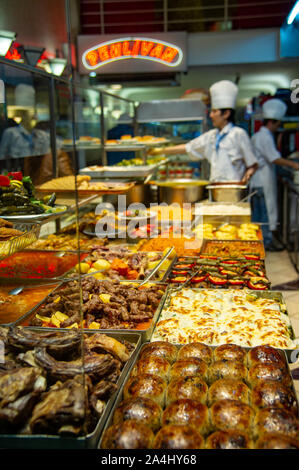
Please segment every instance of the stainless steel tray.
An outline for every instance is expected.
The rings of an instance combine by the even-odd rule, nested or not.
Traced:
[[[26,435],[0,434],[1,448],[12,449],[20,448],[27,449],[88,449],[96,448],[97,444],[106,421],[109,415],[117,395],[117,390],[109,399],[107,402],[103,413],[100,417],[94,431],[84,436],[76,437],[64,437],[53,435],[41,435],[37,434],[33,435]],[[135,362],[141,342],[141,336],[138,334],[124,335],[121,333],[117,333],[106,331],[105,334],[119,340],[126,340],[135,345],[135,349],[132,353],[129,359],[125,365],[116,384],[120,387],[124,381],[131,367],[131,364]],[[96,331],[84,331],[84,334],[94,334]],[[30,328],[37,331],[39,328]]]
[[[236,240],[227,240],[203,239],[203,242],[201,247],[200,254],[202,254],[213,255],[205,252],[206,249],[208,244],[211,243],[215,245],[220,244],[227,244],[228,246],[235,243],[243,243],[250,248],[256,244],[260,246],[260,250],[262,254],[259,259],[265,259],[265,251],[263,241],[256,241]],[[242,258],[242,256],[238,256],[238,258]],[[228,256],[232,256],[229,253]],[[220,256],[224,256],[222,255],[217,255]],[[254,253],[253,251],[252,254]]]
[[[102,442],[105,431],[113,424],[113,420],[114,414],[116,410],[120,404],[123,399],[123,390],[126,383],[129,378],[133,368],[140,357],[141,350],[150,342],[148,342],[141,345],[138,350],[135,356],[134,361],[132,361],[128,369],[127,373],[127,377],[122,383],[110,412],[109,416],[102,431],[102,433],[98,444],[98,448],[101,449],[102,447]],[[281,350],[285,356],[285,360],[287,369],[290,376],[292,380],[292,390],[296,398],[297,406],[297,414],[299,417],[299,411],[298,400],[294,384],[292,377],[291,371],[288,364],[287,356],[284,350]],[[174,344],[179,349],[185,345],[179,344]],[[247,347],[243,347],[248,353],[252,348]],[[208,345],[211,349],[215,349],[217,347]]]
[[[32,285],[41,284],[45,283],[46,284],[63,282],[68,274],[73,271],[75,265],[77,264],[78,260],[77,260],[72,268],[68,268],[62,275],[54,277],[37,277],[33,278],[27,277],[10,277],[1,276],[0,272],[0,284],[13,284],[18,283],[22,285]],[[68,254],[79,254],[79,250],[54,250],[52,249],[48,250],[36,249],[28,247],[24,251],[34,251],[34,253],[44,253],[50,256],[51,253],[54,253],[57,258],[61,258]],[[83,249],[80,252],[80,257],[90,252]],[[83,262],[84,258],[80,261]]]
[[[220,239],[217,238],[207,239],[203,237],[205,241],[242,241],[240,242],[247,241],[258,241],[263,242],[263,235],[262,231],[261,224],[253,222],[249,222],[260,227],[259,228],[258,234],[260,238],[257,240],[248,240],[244,239],[244,240],[239,238],[231,239],[226,238]],[[238,229],[244,223],[242,222],[229,222],[216,220],[214,223],[210,222],[208,223],[211,223],[217,231],[219,227],[225,225],[231,225],[231,224],[237,227]],[[197,225],[205,224],[203,222],[199,222]],[[197,226],[195,224],[194,230],[195,230]]]
[[[5,215],[1,216],[2,218],[6,220],[18,222],[20,221],[37,222],[42,221],[44,222],[53,217],[61,216],[69,212],[69,208],[67,206],[59,204],[55,204],[54,208],[61,208],[61,211],[51,213],[33,214],[27,214],[9,215]]]
[[[262,291],[252,290],[248,290],[248,294],[259,297],[264,298],[272,299],[286,306],[286,302],[284,300],[282,292],[276,291],[266,290]],[[170,301],[170,297],[174,290],[176,286],[168,286],[164,302],[163,303],[163,307],[160,309],[159,316],[156,321],[157,324],[161,315],[164,309],[168,307]],[[290,323],[289,327],[290,335],[290,339],[294,341],[296,338],[295,334],[287,308],[286,308],[284,313],[289,319]],[[289,362],[292,362],[291,357],[292,354],[295,349],[290,349],[286,348],[282,350],[284,350],[287,356]],[[208,290],[210,289],[192,288],[192,290],[200,292],[204,290]],[[215,289],[211,289],[211,295],[215,295]],[[240,290],[240,293],[245,291]],[[153,328],[152,335],[154,331]]]
[[[158,280],[157,279],[153,279],[153,281],[158,282],[165,282],[170,272],[173,267],[173,265],[176,261],[178,257],[174,256],[171,261],[171,262],[169,266],[165,272],[162,278]],[[67,276],[71,274],[75,274],[74,268],[72,268],[72,269],[59,278],[59,280],[63,281],[70,280]],[[148,280],[152,283],[151,278],[152,271],[156,268],[153,268],[147,275],[144,279],[140,280],[137,280],[137,282],[144,282]],[[160,263],[163,259],[163,262],[167,260],[170,256],[171,252],[169,252],[165,254],[163,258],[161,258]],[[131,280],[127,279],[123,280],[119,282],[131,282]],[[100,270],[95,273],[93,273],[93,274],[105,272],[104,270]],[[78,277],[72,277],[72,280],[79,279],[79,275]],[[162,255],[162,252],[155,252],[155,253],[159,254],[161,253]],[[109,276],[108,278],[105,280],[109,280]],[[154,252],[149,252],[149,253],[153,253]],[[160,270],[158,270],[159,274]]]
[[[124,178],[145,177],[151,174],[158,166],[158,163],[153,165],[128,166],[121,167],[113,166],[103,166],[101,170],[97,170],[93,171],[86,168],[80,170],[80,174],[91,176],[91,178]],[[114,151],[123,151],[127,149],[123,146],[120,150],[120,146],[114,146],[117,148],[109,148],[109,150]],[[141,150],[144,146],[140,148]]]
[[[149,281],[150,283],[158,285],[162,285],[166,287],[165,291],[162,297],[153,317],[150,326],[146,330],[142,330],[118,329],[83,329],[84,333],[87,332],[97,332],[105,334],[110,333],[114,335],[121,334],[124,338],[129,337],[133,334],[137,334],[140,335],[142,343],[149,340],[151,338],[155,325],[166,300],[167,294],[169,287],[166,283],[158,281]],[[21,317],[15,322],[11,325],[16,325],[27,326],[23,324],[28,320],[34,315],[35,315],[42,304],[45,300],[44,298],[38,305]],[[36,329],[43,330],[68,331],[68,328],[34,327]],[[125,284],[129,282],[137,285],[141,283],[141,281],[119,281]],[[53,290],[52,293],[57,291],[65,283],[62,283]]]

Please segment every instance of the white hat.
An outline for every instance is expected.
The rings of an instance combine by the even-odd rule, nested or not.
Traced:
[[[286,112],[287,108],[287,106],[282,100],[278,99],[270,99],[263,104],[262,109],[263,118],[266,119],[270,119],[281,120],[284,116]]]
[[[238,87],[232,82],[228,80],[223,80],[213,84],[210,88],[211,100],[211,109],[221,109],[230,108],[234,109],[236,104],[236,100],[238,92]]]

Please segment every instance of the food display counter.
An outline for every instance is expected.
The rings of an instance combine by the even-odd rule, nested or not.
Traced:
[[[145,152],[148,147],[173,143],[174,131],[181,132],[189,111],[189,124],[196,120],[198,132],[204,132],[206,109],[194,101],[175,103],[186,107],[185,114],[173,113],[160,102],[137,107],[133,102],[38,72],[44,81],[50,80],[55,97],[55,82],[65,92],[58,104],[59,120],[50,112],[53,171],[44,181],[35,182],[31,175],[16,171],[1,175],[0,186],[0,354],[0,440],[3,447],[33,448],[168,449],[299,448],[298,402],[289,365],[299,345],[282,292],[272,290],[267,268],[261,226],[252,223],[249,203],[212,202],[202,199],[207,181],[202,167],[200,193],[188,208],[178,205],[149,207],[150,199],[139,195],[139,202],[146,202],[144,212],[126,207],[120,210],[114,202],[108,211],[96,206],[107,197],[129,196],[146,180],[157,181],[151,172],[167,163],[162,159],[146,159]],[[59,147],[76,163],[71,174],[59,175]],[[98,230],[109,210],[115,215],[111,221]],[[63,122],[60,106],[73,118]],[[54,140],[57,128],[62,133],[63,143]],[[7,242],[12,251],[1,250]],[[35,74],[26,66],[23,73]],[[0,59],[5,68],[13,66]],[[122,225],[124,234],[115,234]],[[165,114],[150,113],[151,108]],[[132,223],[134,232],[127,231]]]
[[[250,222],[236,222],[236,205],[226,203],[222,221],[213,213],[213,223],[197,224],[196,206],[190,208],[156,206],[154,210],[157,232],[129,244],[124,240],[97,238],[95,232],[85,235],[87,227],[103,217],[94,213],[95,206],[89,206],[59,232],[40,239],[22,251],[2,260],[0,268],[0,337],[6,346],[4,364],[0,364],[0,393],[8,393],[11,382],[17,384],[17,391],[1,403],[0,427],[1,439],[5,447],[89,448],[110,449],[120,448],[192,449],[298,447],[298,401],[288,363],[298,345],[283,295],[273,290],[267,274],[261,227]],[[88,406],[81,402],[83,373],[89,395]],[[178,225],[180,221],[190,221],[191,232],[184,233]],[[83,337],[86,352],[83,356],[77,343]],[[162,260],[161,270],[152,278],[151,273]],[[26,385],[27,374],[31,374],[32,386]],[[70,411],[67,419],[63,416],[66,405]],[[170,259],[166,256],[172,246],[174,250]],[[21,292],[14,296],[12,291],[18,287]],[[49,413],[43,410],[50,405]]]

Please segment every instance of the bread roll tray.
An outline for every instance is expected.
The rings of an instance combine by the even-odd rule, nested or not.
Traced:
[[[116,398],[112,407],[111,408],[110,413],[102,430],[102,433],[98,444],[98,448],[102,449],[103,436],[105,432],[113,423],[113,419],[115,411],[123,400],[123,394],[124,388],[126,384],[130,377],[132,371],[137,362],[140,358],[143,348],[148,344],[154,344],[150,342],[146,342],[141,345],[138,349],[137,353],[135,354],[134,359],[131,363],[127,371],[127,377],[125,377],[117,394]],[[285,358],[285,362],[288,374],[289,374],[292,380],[292,385],[290,387],[296,398],[297,411],[297,415],[299,418],[299,408],[298,399],[295,388],[288,362],[286,353],[284,350],[280,350]],[[179,350],[185,345],[181,344],[174,344]],[[248,352],[254,348],[246,347],[241,347]],[[217,346],[212,346],[208,346],[214,351]],[[167,406],[165,404],[162,410],[163,412]],[[210,387],[209,383],[207,387]],[[246,366],[248,370],[248,366],[246,365]]]

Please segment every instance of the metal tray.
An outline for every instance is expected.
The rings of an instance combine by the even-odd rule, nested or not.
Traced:
[[[153,165],[127,166],[122,167],[112,166],[103,166],[102,169],[92,171],[87,168],[80,170],[80,174],[91,176],[91,178],[121,178],[144,177],[148,176],[158,167],[158,163]],[[110,151],[120,150],[119,146],[115,148],[109,148]],[[125,150],[125,146],[122,146],[121,151]],[[145,147],[143,146],[141,149]]]
[[[146,330],[142,330],[118,329],[83,329],[84,333],[87,332],[96,332],[105,334],[107,333],[111,333],[114,335],[120,334],[124,337],[130,337],[132,334],[136,334],[140,335],[142,343],[149,340],[151,337],[156,323],[162,309],[168,293],[169,285],[166,283],[161,282],[149,281],[150,283],[158,285],[162,285],[166,287],[165,291],[155,312],[150,325]],[[30,319],[30,317],[36,314],[42,303],[42,302],[35,307],[17,320],[13,325],[18,326],[28,326],[23,323]],[[34,327],[34,328],[42,330],[68,331],[68,328],[42,327]],[[141,283],[141,281],[119,281],[125,284],[129,282],[137,285]],[[63,284],[63,283],[56,288],[51,293],[56,292]]]
[[[19,223],[14,223],[13,226],[14,229],[22,231],[23,233],[8,240],[0,241],[0,260],[9,256],[10,256],[19,251],[22,250],[33,243],[38,240],[40,232],[41,226],[37,223],[23,222],[18,218]],[[7,217],[1,217],[6,218]]]
[[[38,222],[40,221],[44,222],[53,217],[61,216],[69,212],[69,207],[68,209],[66,205],[57,204],[52,207],[55,208],[61,208],[61,211],[50,213],[35,214],[31,214],[5,215],[1,216],[3,219],[11,221],[29,221],[27,222],[34,221]]]
[[[284,300],[282,292],[276,291],[266,290],[262,291],[254,290],[248,290],[248,295],[254,295],[258,297],[272,299],[286,306],[286,302]],[[172,285],[168,287],[164,301],[163,303],[163,307],[160,309],[159,316],[156,321],[155,324],[159,321],[160,316],[161,316],[164,309],[168,307],[170,300],[170,296],[174,291],[176,286]],[[286,307],[284,314],[288,316],[290,323],[289,328],[290,334],[290,338],[292,341],[296,340],[296,337],[287,308]],[[286,348],[282,350],[284,350],[287,356],[289,362],[292,362],[291,357],[292,354],[295,349],[290,349]],[[192,288],[193,291],[197,291],[199,292],[205,290],[211,290],[211,294],[215,296],[215,289],[210,289]],[[240,293],[244,292],[244,290],[240,290]],[[227,288],[223,291],[228,290]],[[154,331],[153,328],[152,335]]]
[[[64,437],[53,435],[41,435],[37,434],[33,435],[26,435],[0,434],[1,448],[12,449],[20,448],[27,449],[89,449],[96,448],[97,444],[106,421],[109,415],[117,395],[117,390],[107,402],[103,413],[100,417],[94,431],[84,436],[76,437]],[[121,333],[106,331],[105,334],[119,340],[125,340],[135,344],[135,349],[132,353],[129,359],[125,365],[116,384],[120,387],[124,381],[131,367],[131,364],[135,362],[141,343],[141,337],[138,333],[129,335],[124,335]],[[84,331],[84,334],[94,334],[96,331]],[[38,330],[38,328],[30,328],[34,330]]]
[[[151,282],[165,282],[167,279],[173,267],[173,266],[177,259],[177,255],[173,256],[173,257],[169,266],[161,279],[153,279],[153,281],[151,281],[151,277],[152,273],[155,268],[152,269],[144,279],[135,280],[138,282],[145,282],[149,280]],[[58,279],[63,280],[61,281],[70,280],[67,275],[74,274],[75,274],[74,268],[73,268]],[[158,262],[162,262],[167,261],[171,253],[168,251]],[[105,273],[105,270],[100,270],[91,274],[90,275],[98,273]],[[121,282],[131,282],[131,280],[129,279],[123,279],[125,280],[121,280]],[[73,277],[70,279],[74,280],[79,279],[79,275],[77,277]],[[163,252],[154,252],[158,254],[162,253]],[[158,274],[161,270],[158,269]],[[106,279],[104,280],[109,280],[109,277]],[[155,253],[153,252],[147,252],[150,253]]]
[[[24,313],[24,314],[20,315],[18,319],[10,322],[8,323],[2,323],[1,318],[0,316],[0,325],[3,326],[12,326],[17,322],[31,314],[32,310],[33,311],[41,305],[42,305],[45,300],[49,294],[53,292],[56,288],[57,288],[62,284],[57,282],[55,283],[45,283],[37,285],[33,285],[24,286],[25,289],[30,289],[31,291],[37,287],[42,287],[53,286],[53,289],[35,305]],[[1,308],[0,306],[0,310],[1,312]],[[15,296],[18,297],[18,295]]]
[[[201,255],[205,254],[209,255],[213,255],[212,254],[206,253],[207,246],[208,244],[212,244],[216,245],[223,244],[231,245],[235,243],[241,243],[246,245],[249,249],[256,245],[260,246],[260,251],[262,254],[260,255],[260,259],[265,259],[265,251],[263,241],[257,241],[235,240],[225,240],[203,239],[203,241],[200,252]],[[225,256],[220,254],[217,256]],[[238,256],[239,260],[242,256]],[[253,254],[254,252],[255,251],[250,252]],[[234,256],[228,255],[229,256],[233,257]]]
[[[198,258],[186,257],[182,263],[187,264],[191,263],[195,265],[191,268],[186,268],[181,271],[188,271],[188,274],[180,274],[178,269],[174,264],[169,272],[169,277],[168,282],[171,282],[172,287],[180,286],[181,282],[172,282],[171,281],[172,270],[177,270],[178,272],[175,276],[187,276],[189,277],[193,274],[200,269],[206,270],[203,268],[201,268],[201,263],[198,261],[203,258]],[[204,289],[238,289],[236,288],[243,290],[244,288],[248,288],[254,292],[258,292],[258,289],[249,288],[246,284],[246,282],[244,278],[245,283],[238,287],[228,283],[222,286],[220,285],[213,285],[209,280],[205,279],[205,280],[201,282],[207,282],[209,286]],[[265,263],[263,259],[257,261],[262,265],[265,273],[265,277],[268,282],[267,288],[266,290],[271,288],[271,283],[267,276],[265,267]],[[199,288],[200,284],[193,283],[191,282],[188,286],[188,288]],[[235,266],[227,264],[227,271]],[[244,259],[238,259],[234,258],[234,260],[242,262],[247,261]],[[218,260],[212,260],[221,263],[221,259]],[[238,278],[243,279],[242,274]],[[218,273],[215,273],[216,278]]]
[[[98,444],[98,448],[101,449],[102,447],[102,442],[105,431],[113,424],[113,420],[114,414],[123,399],[123,390],[126,383],[129,378],[133,368],[140,357],[141,350],[150,342],[147,342],[140,346],[136,355],[135,356],[134,361],[132,361],[127,373],[127,377],[122,383],[110,412],[109,416],[102,431],[102,433]],[[287,369],[292,381],[292,390],[296,398],[297,406],[297,414],[299,417],[299,412],[298,399],[294,384],[292,377],[291,371],[288,363],[287,356],[284,350],[281,350],[285,357],[285,361]],[[174,344],[179,349],[185,345],[179,344]],[[243,347],[248,353],[252,348],[247,347]],[[215,349],[217,347],[208,345],[211,349]],[[163,410],[166,408],[164,406]]]
[[[257,234],[258,238],[259,236],[258,240],[245,240],[237,238],[233,239],[224,238],[222,239],[214,238],[210,239],[206,239],[204,240],[211,241],[241,241],[239,242],[248,241],[259,241],[263,242],[263,235],[261,227],[261,224],[253,222],[251,222],[252,224],[260,226],[258,231]],[[215,223],[210,222],[214,227],[217,231],[219,227],[224,225],[225,224],[233,225],[237,227],[238,229],[244,223],[240,222],[221,222],[218,220],[214,222]],[[197,225],[201,225],[200,221]],[[196,225],[195,228],[193,229],[196,229]]]
[[[30,285],[46,283],[61,282],[64,280],[66,275],[73,270],[73,267],[79,262],[77,257],[75,263],[70,269],[69,266],[64,273],[59,276],[51,277],[27,277],[25,274],[24,277],[19,277],[13,276],[15,277],[3,276],[0,271],[0,284],[2,283],[9,284],[14,283],[12,284],[18,283],[26,285],[30,284]],[[53,253],[57,258],[61,258],[65,255],[70,254],[78,255],[78,251],[70,250],[33,250],[35,254],[43,253],[49,256]],[[81,263],[86,256],[87,256],[89,252],[84,250],[80,250],[80,255]],[[30,248],[25,252],[31,252]]]

